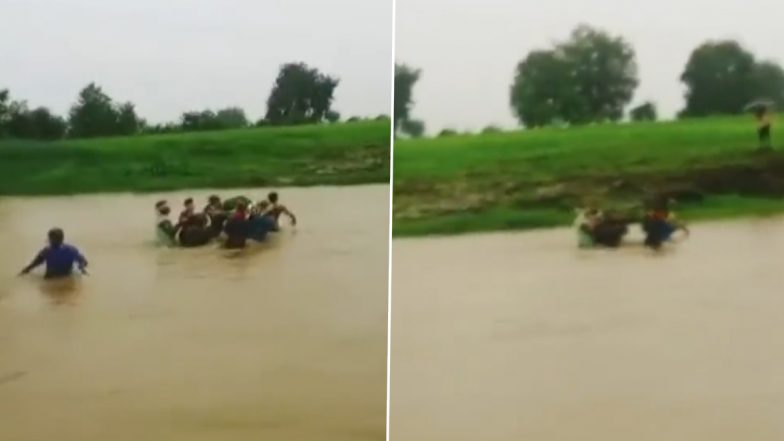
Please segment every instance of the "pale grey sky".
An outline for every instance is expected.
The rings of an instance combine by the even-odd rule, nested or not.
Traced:
[[[0,0],[0,89],[9,88],[14,99],[26,99],[31,106],[45,105],[63,115],[75,100],[78,91],[90,81],[96,81],[114,100],[134,102],[140,115],[153,122],[176,120],[182,111],[238,105],[244,108],[249,117],[256,119],[264,115],[266,100],[280,64],[291,61],[303,61],[341,79],[333,107],[345,116],[389,114],[390,110],[392,58],[392,0]]]
[[[509,127],[517,125],[509,108],[509,89],[517,63],[532,50],[551,47],[552,42],[566,39],[574,27],[581,23],[590,24],[625,37],[635,47],[641,83],[633,103],[649,100],[656,102],[663,117],[672,117],[683,105],[683,90],[679,78],[691,51],[705,40],[729,38],[737,39],[760,58],[784,63],[784,41],[781,36],[784,13],[784,3],[780,0],[669,0],[647,1],[623,0],[397,0],[396,33],[396,60],[423,69],[423,75],[415,90],[414,117],[424,119],[431,133],[445,127],[476,130],[491,124]]]

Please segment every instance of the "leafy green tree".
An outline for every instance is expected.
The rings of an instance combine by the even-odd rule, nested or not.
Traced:
[[[602,31],[584,25],[578,27],[573,33],[570,40],[560,47],[571,66],[571,73],[575,82],[576,89],[586,104],[587,110],[584,120],[575,122],[617,121],[623,118],[625,106],[630,102],[638,85],[637,68],[634,49],[622,37],[614,37]]]
[[[559,119],[572,120],[576,122],[586,120],[587,104],[573,83],[570,64],[561,51],[536,51],[531,53],[518,65],[515,79],[511,88],[511,105],[516,116],[521,123],[528,127],[537,127],[549,125]]]
[[[404,123],[411,119],[411,111],[414,104],[413,95],[413,88],[419,80],[421,76],[421,70],[412,68],[404,64],[396,64],[395,68],[394,87],[394,121],[395,133],[399,130],[406,132],[405,127],[418,128],[416,124],[412,125]],[[414,136],[411,132],[407,134]]]
[[[10,119],[9,105],[10,97],[10,92],[6,89],[0,89],[0,138],[6,137],[7,133],[7,125]]]
[[[247,127],[249,123],[243,110],[237,107],[229,107],[216,112],[209,110],[185,112],[181,117],[181,130],[186,131],[223,130]]]
[[[217,112],[215,117],[221,129],[234,129],[247,127],[249,123],[245,114],[244,110],[238,107],[227,107],[229,108],[222,109]]]
[[[456,130],[449,128],[445,128],[439,132],[438,137],[449,137],[458,135],[458,133]]]
[[[656,106],[653,102],[646,102],[634,108],[630,112],[630,116],[631,120],[636,122],[647,121],[656,121],[658,117],[658,114]]]
[[[779,65],[773,62],[766,61],[756,63],[752,77],[752,81],[755,86],[755,99],[768,99],[774,102],[775,106],[780,109],[784,107],[784,69]]]
[[[119,114],[110,97],[95,83],[91,83],[79,93],[77,103],[73,105],[69,113],[70,136],[76,138],[87,138],[120,134],[118,128],[118,120]]]
[[[181,117],[181,127],[183,131],[194,131],[217,130],[221,128],[217,119],[216,113],[210,110],[206,110],[200,111],[185,112]]]
[[[753,79],[756,63],[753,55],[735,41],[706,42],[693,51],[681,76],[681,81],[686,85],[686,108],[681,112],[681,116],[695,117],[716,114],[736,114],[742,112],[745,105],[755,98],[756,89]]]
[[[523,125],[530,127],[549,125],[557,121],[575,124],[620,120],[638,84],[637,67],[634,50],[623,38],[612,36],[605,32],[583,25],[574,30],[569,40],[557,45],[551,50],[534,51],[518,64],[510,95],[510,101],[514,114]]]
[[[331,123],[338,123],[340,120],[341,116],[339,112],[330,110],[331,111],[328,111],[325,117],[326,120]]]
[[[415,120],[407,119],[402,121],[400,130],[404,133],[414,138],[422,137],[425,132],[425,123],[420,120]]]
[[[269,97],[267,101],[267,111],[265,119],[272,125],[291,125],[323,122],[331,108],[334,92],[340,81],[308,66],[303,63],[290,63],[282,66]]]
[[[116,110],[117,117],[115,130],[113,134],[116,135],[131,135],[139,133],[144,123],[137,115],[135,111],[135,107],[131,102],[126,102],[117,107]]]
[[[67,129],[67,124],[64,118],[51,113],[49,109],[45,107],[38,107],[29,113],[31,124],[34,129],[34,138],[44,140],[54,140],[61,139],[66,135]]]
[[[502,129],[496,126],[491,126],[486,127],[482,129],[481,134],[492,134],[501,133]]]
[[[22,139],[54,140],[63,138],[67,129],[67,125],[64,119],[51,113],[50,110],[44,107],[39,107],[31,111],[28,107],[26,101],[15,101],[10,103],[7,107],[8,118],[4,128],[6,137]]]

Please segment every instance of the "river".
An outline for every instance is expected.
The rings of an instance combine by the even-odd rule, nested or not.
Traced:
[[[154,201],[168,198],[176,216],[183,199],[192,195],[202,207],[211,192],[204,190],[150,195],[113,195],[0,199],[0,439],[9,441],[174,440],[383,440],[385,433],[387,265],[388,251],[388,186],[356,186],[281,190],[281,200],[298,215],[299,226],[279,233],[271,243],[236,255],[213,247],[191,250],[156,248],[151,242],[154,237]],[[21,278],[13,277],[43,245],[47,229],[56,225],[66,230],[66,241],[78,246],[90,261],[90,275],[72,283],[45,283],[39,274]],[[214,192],[224,197],[242,194],[264,197],[265,189]]]
[[[757,221],[713,222],[693,225],[692,237],[657,254],[635,246],[616,250],[577,250],[575,233],[564,229],[393,241],[391,441],[499,441],[522,440],[551,441],[778,441],[784,437],[784,218]]]

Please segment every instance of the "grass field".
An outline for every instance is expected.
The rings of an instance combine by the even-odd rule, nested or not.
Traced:
[[[400,140],[395,144],[394,233],[399,236],[461,233],[475,231],[548,227],[568,224],[573,218],[573,207],[592,205],[611,208],[638,207],[646,196],[663,193],[686,196],[678,211],[690,217],[699,219],[776,213],[784,211],[784,153],[757,151],[754,120],[750,117],[731,118],[711,118],[659,123],[612,124],[560,129],[554,128],[481,135],[467,135],[432,139]]]
[[[73,194],[78,193],[129,191],[142,192],[188,188],[218,188],[274,185],[278,186],[335,185],[389,182],[389,121],[375,121],[333,125],[266,128],[83,140],[68,140],[48,143],[42,142],[8,141],[0,142],[0,194],[9,195]]]

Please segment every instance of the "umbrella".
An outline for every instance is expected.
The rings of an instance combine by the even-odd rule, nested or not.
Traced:
[[[744,107],[744,111],[752,111],[754,112],[762,110],[768,110],[774,106],[774,101],[767,99],[758,99],[748,104]]]

